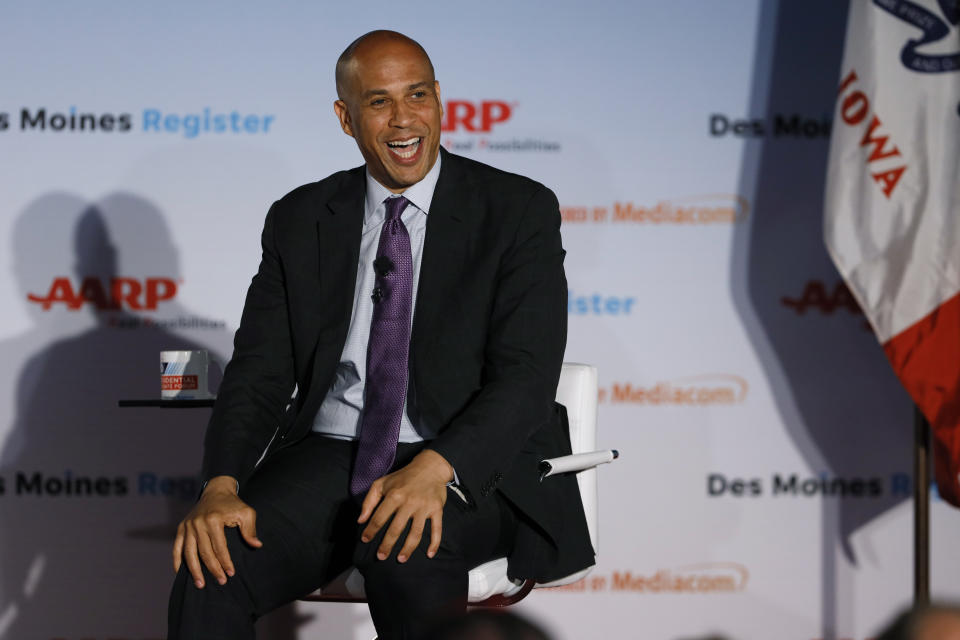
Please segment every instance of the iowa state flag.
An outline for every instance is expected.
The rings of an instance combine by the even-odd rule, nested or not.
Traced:
[[[956,506],[960,505],[960,227],[960,0],[852,0],[831,142],[826,197],[825,238],[830,255],[864,311],[900,380],[932,425],[936,474],[940,495]]]

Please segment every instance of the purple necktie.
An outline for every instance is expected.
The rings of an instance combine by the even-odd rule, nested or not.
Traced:
[[[399,217],[409,201],[401,196],[385,200],[386,217],[382,227],[374,268],[376,273],[373,295],[374,305],[368,345],[364,404],[359,437],[359,445],[351,479],[351,494],[360,497],[368,490],[373,481],[387,473],[394,462],[407,389],[413,273],[409,233]]]

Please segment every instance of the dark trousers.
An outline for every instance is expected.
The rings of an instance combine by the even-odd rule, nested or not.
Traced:
[[[500,495],[483,500],[472,510],[450,489],[443,513],[442,543],[433,559],[426,556],[430,538],[428,522],[418,548],[403,565],[395,560],[407,532],[400,538],[387,560],[377,560],[376,551],[386,527],[369,544],[360,543],[359,506],[349,495],[349,479],[356,443],[311,434],[306,439],[271,456],[260,465],[241,493],[241,498],[257,511],[256,531],[264,546],[257,550],[245,544],[235,528],[226,529],[228,547],[237,572],[221,587],[204,567],[206,587],[198,590],[184,564],[176,577],[170,599],[168,640],[241,640],[254,638],[254,623],[259,616],[322,587],[352,564],[363,574],[371,615],[380,640],[417,639],[440,619],[466,610],[469,568],[510,553],[517,526],[516,515]],[[422,443],[399,445],[395,469],[404,465],[424,447]]]

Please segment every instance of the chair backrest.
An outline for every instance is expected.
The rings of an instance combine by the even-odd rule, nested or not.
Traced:
[[[596,451],[598,388],[597,369],[591,365],[564,362],[556,395],[557,402],[565,406],[568,414],[570,429],[571,446],[573,454]],[[596,468],[580,472],[577,476],[591,541],[595,552],[599,554],[598,527],[598,503],[597,470]]]

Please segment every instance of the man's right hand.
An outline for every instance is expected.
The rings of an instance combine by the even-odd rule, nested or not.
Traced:
[[[235,570],[227,547],[224,527],[239,527],[242,538],[253,547],[260,548],[263,543],[257,538],[255,529],[256,511],[237,497],[235,478],[228,476],[217,476],[208,482],[198,502],[178,527],[173,552],[174,572],[180,571],[181,562],[185,562],[198,588],[204,588],[204,580],[200,560],[220,584],[225,584],[228,576],[234,576]]]

